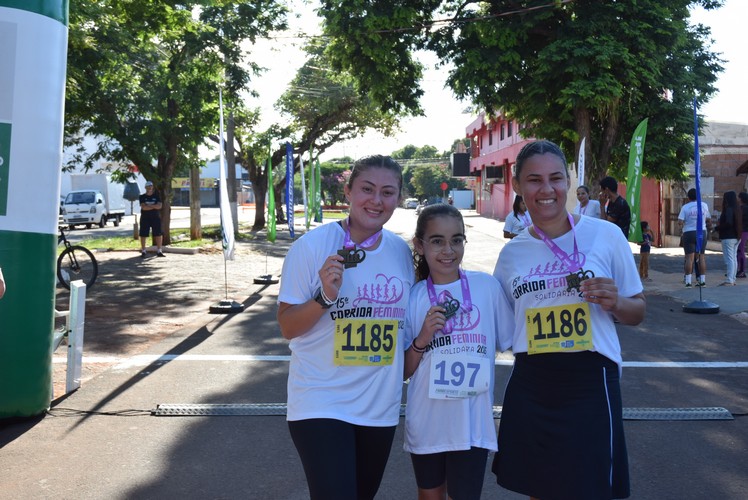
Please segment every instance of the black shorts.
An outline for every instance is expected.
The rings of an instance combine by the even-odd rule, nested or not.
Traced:
[[[422,489],[431,489],[439,487],[446,481],[449,499],[455,500],[480,498],[484,479],[488,453],[488,449],[472,447],[468,450],[444,452],[431,454],[410,454],[418,487]]]
[[[162,236],[161,219],[157,215],[156,217],[150,216],[145,217],[141,215],[139,233],[140,237],[149,237],[149,231],[152,230],[154,236]]]
[[[697,233],[696,231],[688,231],[684,232],[682,236],[683,246],[685,254],[691,254],[696,253]],[[703,234],[702,248],[701,248],[699,253],[705,253],[705,249],[707,240],[708,239],[706,231],[704,231]]]
[[[500,486],[528,496],[561,500],[596,500],[628,497],[630,493],[627,450],[624,435],[618,365],[597,352],[586,352],[530,355],[521,352],[516,355],[514,368],[506,389],[499,428],[498,445],[492,468]]]

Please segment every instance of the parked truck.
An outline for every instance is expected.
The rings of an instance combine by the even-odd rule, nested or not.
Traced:
[[[72,230],[77,225],[84,225],[88,228],[95,224],[104,227],[108,221],[112,221],[118,227],[125,212],[125,201],[123,197],[124,185],[113,181],[109,174],[75,174],[70,177],[72,190],[66,196],[62,207],[63,215],[63,222]]]

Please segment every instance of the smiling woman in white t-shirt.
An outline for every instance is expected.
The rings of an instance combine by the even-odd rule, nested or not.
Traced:
[[[354,165],[344,191],[350,205],[349,217],[343,221],[326,223],[305,234],[292,245],[284,261],[281,278],[277,317],[282,335],[290,341],[291,357],[287,387],[287,418],[290,434],[304,468],[311,499],[352,498],[373,499],[380,485],[400,415],[404,353],[403,334],[409,295],[414,279],[412,256],[407,243],[399,236],[383,228],[401,201],[402,173],[400,165],[389,157],[378,155],[360,159]]]

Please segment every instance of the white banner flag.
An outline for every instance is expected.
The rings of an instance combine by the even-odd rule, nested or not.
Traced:
[[[222,243],[225,260],[233,260],[235,244],[233,219],[229,202],[227,186],[227,178],[225,156],[223,110],[222,93],[219,88],[219,102],[220,114],[219,137],[220,137],[219,174],[220,213],[222,233]]]

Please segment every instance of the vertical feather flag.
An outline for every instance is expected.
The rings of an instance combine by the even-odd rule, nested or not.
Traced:
[[[629,234],[629,241],[637,243],[642,241],[642,237],[640,221],[640,201],[644,150],[648,119],[644,118],[638,125],[632,137],[630,148],[629,159],[627,183],[626,188],[626,199],[629,205],[631,212],[631,218]]]
[[[700,253],[704,246],[703,218],[702,203],[700,184],[700,158],[698,134],[698,125],[697,102],[696,97],[694,97],[693,102],[694,132],[694,156],[695,178],[695,182],[697,209],[697,218],[696,225],[697,229],[696,254]]]
[[[294,179],[293,156],[293,149],[291,143],[286,141],[286,208],[289,231],[292,241],[295,237],[294,232]]]
[[[301,153],[299,156],[300,167],[301,181],[301,188],[303,200],[305,226],[308,231],[310,226],[310,221],[308,205],[308,200],[306,188],[305,175],[305,170]]]
[[[316,186],[315,195],[315,202],[314,200],[316,214],[315,221],[321,223],[323,219],[323,211],[321,197],[321,167],[318,158],[316,164],[315,175],[316,177],[315,182]]]
[[[310,170],[309,183],[309,202],[310,208],[308,221],[314,220],[316,221],[317,217],[316,192],[316,180],[315,167],[313,159],[311,149],[310,151],[309,166]],[[308,226],[309,228],[309,221]]]
[[[267,173],[268,183],[267,196],[268,200],[267,207],[267,239],[271,242],[275,242],[276,238],[275,196],[274,195],[272,162],[271,160],[272,154],[269,147],[268,153],[269,151],[267,162]]]
[[[228,196],[226,167],[225,156],[224,132],[222,92],[219,88],[219,105],[220,117],[219,132],[220,140],[219,169],[220,213],[222,236],[222,243],[225,260],[233,260],[235,247],[233,218]]]

